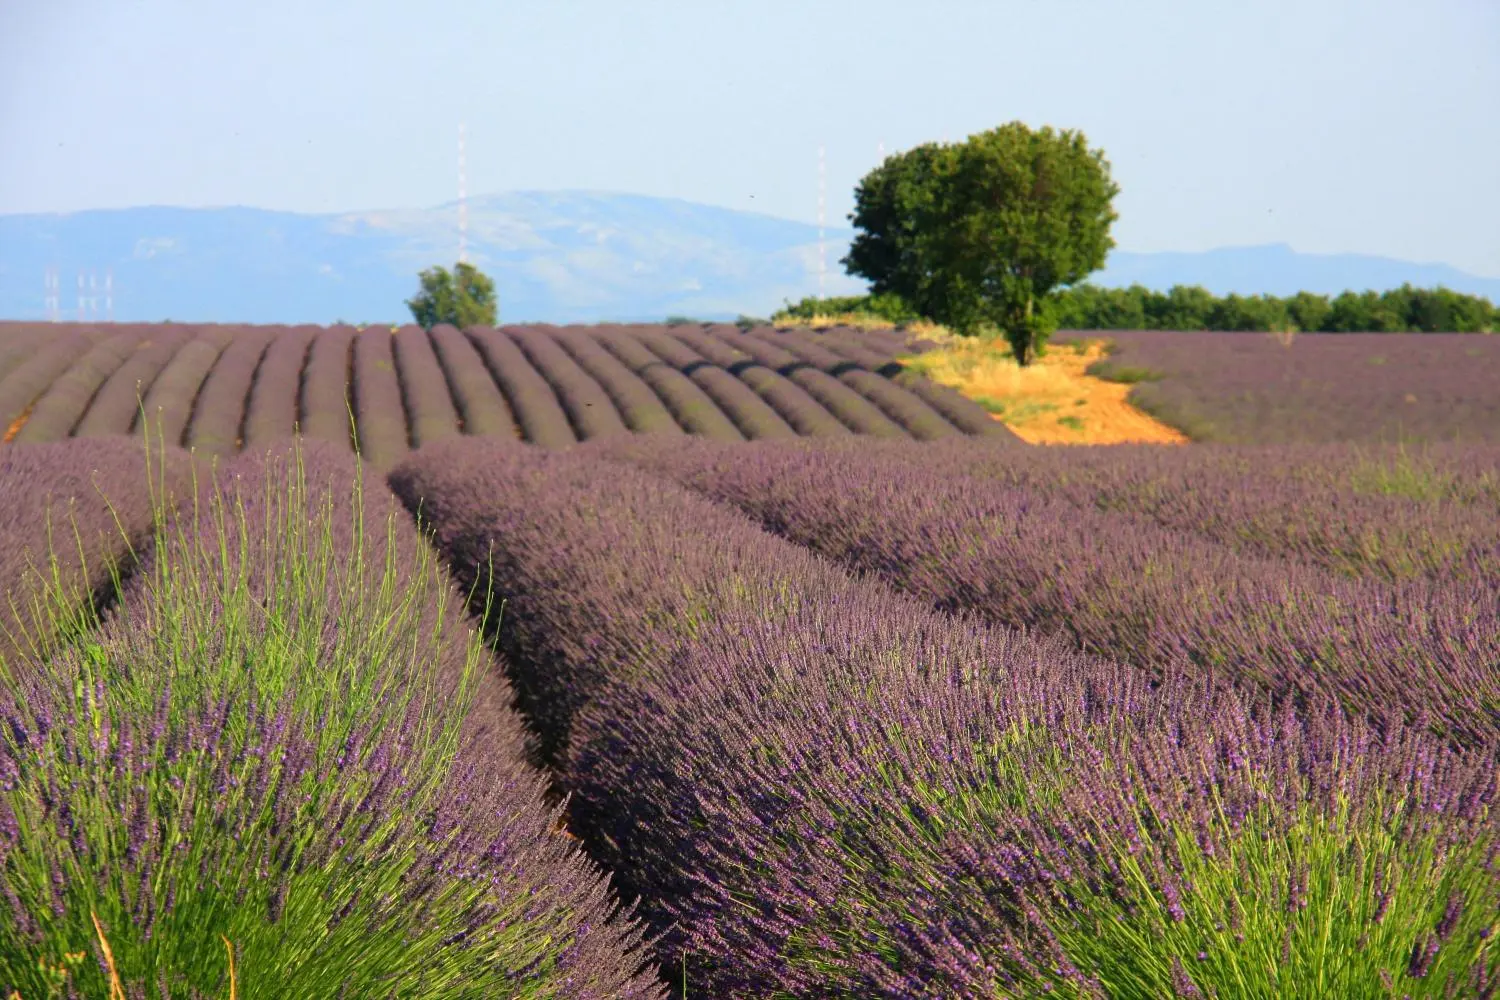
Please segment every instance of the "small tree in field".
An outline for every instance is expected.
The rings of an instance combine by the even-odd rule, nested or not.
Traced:
[[[498,309],[493,281],[468,263],[459,262],[452,273],[442,267],[431,268],[420,272],[420,290],[417,296],[407,302],[416,323],[429,330],[436,325],[446,322],[460,329],[470,326],[495,326],[498,320]]]
[[[924,314],[969,336],[985,325],[1003,332],[1021,366],[1031,363],[1054,327],[1050,296],[1058,288],[1075,284],[1102,266],[1114,243],[1108,232],[1117,215],[1110,204],[1118,192],[1102,152],[1089,149],[1082,133],[1045,128],[1035,131],[1015,121],[953,145],[928,144],[889,159],[860,182],[851,221],[860,230],[843,262],[849,272],[870,280],[874,294],[894,293]]]

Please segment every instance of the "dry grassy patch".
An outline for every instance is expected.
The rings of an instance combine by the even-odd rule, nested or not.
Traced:
[[[928,339],[940,345],[937,349],[901,358],[904,365],[977,401],[1028,443],[1045,444],[1186,443],[1191,439],[1130,405],[1125,399],[1133,386],[1084,374],[1087,367],[1105,356],[1106,340],[1094,338],[1078,341],[1059,339],[1048,346],[1046,353],[1026,369],[1019,366],[1004,338],[985,337],[963,338],[936,324],[921,322],[905,325],[909,341]],[[865,328],[890,325],[883,321],[855,316],[818,317],[804,324],[813,327],[841,325]]]

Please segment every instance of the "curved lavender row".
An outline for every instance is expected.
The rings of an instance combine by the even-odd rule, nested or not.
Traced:
[[[1252,713],[1235,693],[1178,676],[1154,693],[1143,675],[964,617],[942,616],[843,573],[733,514],[651,477],[598,462],[595,444],[560,454],[467,442],[412,456],[390,476],[397,493],[432,516],[443,551],[462,579],[493,554],[493,596],[509,599],[511,661],[543,698],[530,709],[547,729],[569,720],[568,745],[557,756],[576,828],[664,936],[661,960],[712,996],[977,996],[1054,982],[1145,980],[1132,995],[1164,995],[1177,957],[1206,985],[1232,982],[1235,963],[1264,975],[1299,907],[1330,903],[1297,898],[1297,843],[1351,802],[1353,821],[1333,841],[1386,822],[1382,849],[1341,869],[1343,891],[1367,913],[1382,891],[1378,867],[1408,887],[1417,905],[1375,950],[1396,975],[1463,883],[1468,914],[1448,927],[1441,974],[1483,975],[1485,914],[1500,890],[1482,866],[1493,858],[1495,777],[1484,761],[1445,754],[1392,721],[1382,743],[1362,722]],[[1277,939],[1194,959],[1222,899],[1183,887],[1179,866],[1229,884],[1248,926]],[[1161,944],[1124,971],[1088,947],[1123,921],[1134,938]],[[1263,831],[1275,867],[1243,871],[1213,860],[1256,849]],[[1372,930],[1369,919],[1341,921],[1330,955]],[[1382,815],[1382,803],[1405,790],[1433,809]],[[1044,879],[1053,883],[1093,902],[1098,912],[1074,915]],[[1425,837],[1452,851],[1435,874],[1422,867]],[[1321,922],[1295,934],[1298,952],[1324,932]]]
[[[1120,350],[1098,367],[1105,372],[1131,367],[1153,370],[1163,377],[1134,386],[1129,401],[1199,439],[1230,443],[1452,441],[1500,443],[1500,407],[1493,387],[1500,379],[1500,344],[1493,338],[1459,334],[1390,335],[1378,333],[1300,334],[1286,347],[1269,334],[1159,331],[1110,331]]]
[[[635,333],[615,327],[607,327],[591,333],[593,341],[649,386],[679,426],[689,433],[715,440],[728,441],[744,441],[744,435],[708,394],[686,375],[669,365],[642,344]]]
[[[419,325],[409,324],[397,330],[391,338],[398,378],[411,414],[411,433],[413,447],[424,447],[444,438],[458,436],[459,416],[442,370],[438,363],[426,330]]]
[[[94,396],[73,432],[73,436],[86,437],[128,434],[142,412],[143,402],[159,375],[190,336],[190,329],[174,325],[140,342],[132,355],[109,376]]]
[[[662,361],[687,377],[708,396],[746,439],[757,440],[797,437],[799,433],[784,417],[744,381],[673,336],[671,327],[646,327],[634,335],[640,343]],[[838,427],[837,422],[824,416],[823,421],[830,427]]]
[[[2,380],[44,345],[56,337],[58,332],[54,324],[11,321],[0,321],[0,380]]]
[[[187,443],[190,449],[208,456],[224,457],[236,453],[241,445],[240,435],[248,399],[257,369],[273,338],[273,329],[266,327],[239,327],[233,331],[231,341],[210,371],[199,393],[188,427]]]
[[[1500,613],[1479,592],[1424,583],[1397,588],[1347,580],[1294,564],[1252,559],[1218,545],[1121,515],[1104,514],[955,473],[934,473],[875,448],[749,445],[733,453],[695,440],[669,451],[643,441],[618,444],[607,451],[743,510],[777,533],[858,571],[875,573],[895,586],[943,609],[973,608],[995,622],[1065,632],[1086,650],[1158,670],[1184,658],[1280,696],[1334,694],[1353,710],[1401,708],[1423,714],[1459,740],[1493,743],[1500,733]]]
[[[5,432],[25,417],[32,406],[50,385],[93,347],[94,340],[78,330],[70,330],[62,336],[47,341],[0,380],[0,433]]]
[[[56,441],[69,437],[101,386],[134,352],[141,338],[137,334],[123,333],[98,342],[54,381],[37,400],[27,421],[14,438],[15,443],[38,443]]]
[[[380,326],[359,331],[353,342],[353,376],[352,391],[357,430],[358,451],[361,457],[376,467],[386,468],[398,461],[409,450],[408,423],[400,384],[397,378],[389,330]]]
[[[508,326],[501,329],[502,335],[507,335],[554,392],[580,441],[627,434],[629,430],[617,409],[614,401],[601,385],[555,342],[552,326]]]
[[[707,330],[683,326],[672,328],[670,335],[749,386],[774,409],[801,437],[841,437],[851,433],[879,434],[888,430],[879,420],[871,421],[867,412],[849,398],[848,389],[842,394],[815,379],[809,380],[809,373],[801,371],[782,372],[762,355],[728,344]],[[839,404],[837,411],[830,403]]]
[[[125,576],[133,570],[134,555],[149,545],[153,520],[153,491],[167,505],[187,497],[193,478],[189,453],[172,446],[162,449],[152,442],[149,478],[143,440],[116,438],[70,439],[11,447],[0,453],[0,659],[13,671],[33,658],[33,641],[42,655],[53,638],[50,622],[37,619],[33,602],[43,602],[42,613],[83,611],[89,603],[111,599],[111,566]],[[52,608],[45,589],[53,584],[48,552],[58,559],[57,573],[69,609]]]
[[[603,349],[593,335],[598,328],[586,332],[563,327],[552,334],[555,343],[608,394],[624,422],[632,432],[679,435],[686,433],[649,385],[611,354]]]
[[[302,375],[312,343],[321,332],[318,327],[296,326],[276,337],[269,346],[261,361],[249,394],[243,432],[243,448],[260,448],[295,433],[300,417],[298,410]]]
[[[814,339],[793,333],[778,334],[773,328],[750,328],[742,336],[746,342],[771,344],[790,357],[792,364],[810,364],[848,387],[863,399],[876,407],[912,437],[924,441],[957,436],[961,432],[914,393],[834,353]]]
[[[848,334],[842,333],[830,334],[821,342],[831,351],[841,355],[912,393],[967,435],[1003,439],[1022,445],[1022,439],[986,410],[951,387],[936,383],[916,372],[909,371],[894,358],[910,349],[898,345],[887,350],[870,349],[854,331]]]
[[[1463,488],[1433,460],[1430,469],[1411,470],[1404,455],[1390,466],[1361,457],[1358,465],[1347,448],[1339,446],[1204,446],[1182,449],[1124,445],[1103,449],[1027,449],[1018,453],[977,450],[960,446],[911,451],[904,457],[937,473],[951,471],[1064,500],[1080,508],[1140,515],[1168,529],[1192,532],[1246,554],[1291,559],[1344,575],[1393,581],[1422,576],[1434,581],[1462,581],[1491,589],[1500,584],[1500,520],[1493,507],[1444,498],[1448,485]],[[1473,462],[1486,450],[1500,466],[1500,450],[1474,448]]]
[[[209,327],[179,349],[153,383],[143,402],[144,424],[139,413],[130,429],[132,434],[146,431],[154,442],[157,438],[176,447],[184,442],[187,425],[197,397],[208,374],[233,337],[231,331],[221,327]]]
[[[120,742],[95,749],[104,780],[68,804],[84,829],[49,853],[57,872],[116,854],[103,884],[121,885],[121,899],[138,899],[130,934],[115,923],[116,955],[124,960],[119,939],[153,932],[171,942],[204,933],[189,906],[220,919],[225,901],[250,892],[252,902],[240,907],[241,969],[276,971],[300,983],[338,969],[339,953],[368,946],[377,964],[393,935],[425,943],[376,976],[434,990],[430,996],[539,995],[586,998],[662,997],[663,986],[640,967],[641,929],[628,914],[620,915],[605,876],[553,828],[558,810],[545,805],[545,777],[524,763],[525,738],[497,665],[481,657],[481,684],[452,758],[440,746],[458,721],[449,705],[470,646],[460,598],[430,566],[419,582],[414,557],[422,543],[395,499],[366,468],[364,503],[353,502],[357,459],[330,442],[302,447],[303,507],[286,508],[287,473],[298,470],[287,442],[261,454],[246,452],[217,471],[212,500],[171,520],[165,542],[130,585],[87,656],[60,663],[52,713],[38,711],[33,691],[23,728],[22,773],[42,771],[25,751],[48,714],[87,733],[87,719],[69,720],[69,694],[101,654],[115,671],[108,697],[128,710],[110,720]],[[287,587],[303,543],[285,529],[307,511],[312,545],[318,545],[329,505],[334,576]],[[155,570],[164,559],[188,598],[206,597],[200,616],[184,624],[165,609]],[[238,578],[267,617],[229,625],[222,595]],[[196,769],[175,768],[188,791],[167,790],[151,773],[197,748],[207,751]],[[263,645],[280,651],[283,678],[238,677],[240,659],[271,671],[253,652]],[[181,835],[196,864],[176,864],[169,851]],[[190,866],[172,889],[152,874]],[[220,807],[193,813],[193,795],[216,797]],[[200,678],[184,669],[205,663],[227,677]],[[248,723],[245,737],[222,720],[240,716]],[[392,615],[404,595],[415,596],[415,608]],[[389,560],[395,587],[380,598]],[[64,903],[92,893],[80,887],[62,894]],[[324,795],[302,794],[309,781],[323,783]],[[110,825],[130,832],[127,853]],[[40,887],[9,885],[9,899]],[[29,849],[12,841],[9,861]],[[359,541],[363,559],[344,563]],[[102,828],[110,840],[90,843]]]
[[[461,420],[463,433],[474,436],[518,437],[520,432],[510,407],[487,370],[484,362],[472,343],[454,325],[437,324],[430,332],[437,359],[450,385]]]
[[[352,408],[351,395],[353,342],[356,332],[352,326],[338,325],[321,331],[315,336],[309,349],[302,378],[297,408],[300,416],[299,433],[308,438],[331,442],[352,451],[355,437],[351,428]]]
[[[532,365],[512,340],[501,331],[486,327],[474,327],[464,331],[485,362],[491,376],[504,395],[525,441],[544,447],[560,448],[577,443],[578,437],[554,390]]]

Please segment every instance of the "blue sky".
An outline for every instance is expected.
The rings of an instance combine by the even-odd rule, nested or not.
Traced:
[[[508,0],[504,2],[288,0],[0,0],[0,214],[148,205],[242,205],[310,212],[435,205],[455,199],[457,122],[467,123],[469,192],[577,188],[669,196],[813,222],[817,211],[817,145],[826,144],[828,222],[843,225],[858,179],[886,152],[982,130],[1013,120],[1081,129],[1109,157],[1120,188],[1115,236],[1122,249],[1153,252],[1286,241],[1301,252],[1357,252],[1452,264],[1475,274],[1500,277],[1500,4],[1492,0],[1252,0],[987,0],[754,0]]]

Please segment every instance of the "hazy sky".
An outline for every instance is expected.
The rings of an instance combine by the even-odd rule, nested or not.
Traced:
[[[817,214],[817,145],[826,143],[828,223],[844,226],[856,183],[878,157],[929,140],[954,139],[1013,120],[1079,129],[1109,157],[1118,184],[1116,239],[1123,249],[1146,251],[1282,242],[1307,252],[1361,252],[1452,264],[1476,274],[1500,277],[1500,4],[1497,0],[1029,0],[503,0],[496,2],[345,0],[0,0],[0,213],[149,205],[240,205],[313,212],[437,205],[457,197],[457,122],[467,123],[469,192],[577,188],[670,196],[813,222]]]

